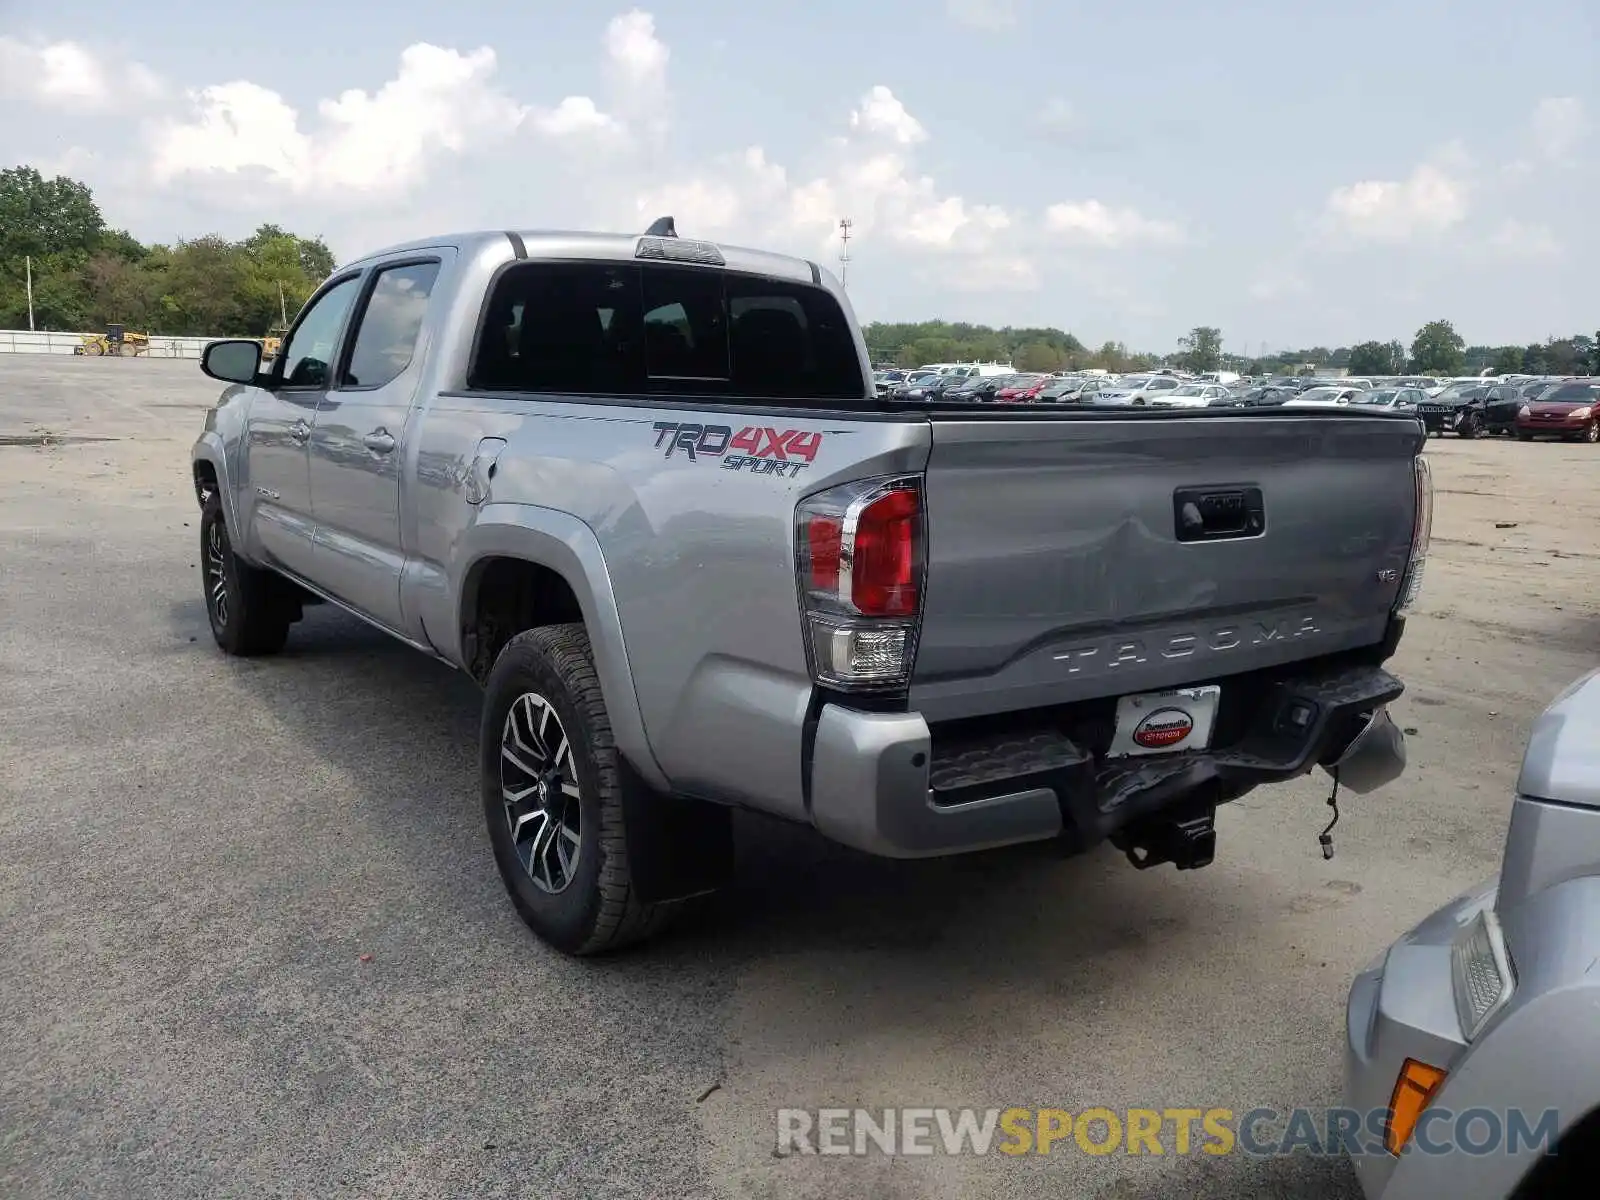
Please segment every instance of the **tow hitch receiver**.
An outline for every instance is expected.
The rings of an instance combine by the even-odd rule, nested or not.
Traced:
[[[1171,862],[1179,870],[1197,869],[1209,865],[1214,859],[1216,839],[1214,805],[1202,805],[1165,813],[1159,817],[1137,823],[1113,835],[1111,840],[1137,869],[1144,869]]]

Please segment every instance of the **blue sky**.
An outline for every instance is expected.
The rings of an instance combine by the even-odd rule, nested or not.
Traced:
[[[946,319],[1063,326],[1083,338],[1163,351],[1193,324],[1219,325],[1233,351],[1405,338],[1427,319],[1450,317],[1470,342],[1526,342],[1600,326],[1593,196],[1600,195],[1600,6],[1589,0],[1329,2],[1130,0],[1093,6],[1025,0],[905,0],[777,6],[709,0],[606,6],[389,0],[386,4],[148,0],[138,7],[0,0],[1,158],[88,180],[112,220],[147,240],[247,231],[264,219],[327,237],[341,257],[440,229],[504,225],[633,229],[668,211],[683,231],[834,260],[838,217],[854,218],[850,294],[863,319]]]

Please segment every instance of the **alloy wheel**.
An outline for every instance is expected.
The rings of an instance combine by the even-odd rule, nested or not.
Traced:
[[[580,796],[571,741],[550,701],[531,691],[518,697],[507,714],[502,733],[500,772],[501,790],[507,824],[519,860],[536,887],[551,894],[562,892],[572,882],[581,851]]]
[[[207,583],[208,599],[214,617],[219,627],[227,627],[229,615],[229,599],[226,566],[228,550],[221,521],[216,519],[210,526],[207,537],[205,574]]]

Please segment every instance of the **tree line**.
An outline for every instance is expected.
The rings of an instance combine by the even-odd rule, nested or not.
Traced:
[[[0,328],[27,328],[26,274],[31,259],[34,324],[44,330],[91,331],[116,322],[131,331],[170,336],[263,335],[294,313],[335,266],[333,254],[320,237],[304,238],[267,223],[239,242],[211,234],[169,245],[144,245],[126,231],[109,226],[87,185],[63,176],[48,179],[27,165],[0,170]],[[1367,341],[1350,347],[1310,347],[1257,357],[1226,353],[1220,328],[1196,326],[1168,353],[1137,352],[1114,340],[1092,349],[1071,333],[1054,327],[999,327],[931,320],[911,323],[870,322],[863,330],[873,362],[907,367],[942,361],[996,361],[1039,372],[1092,368],[1123,372],[1170,365],[1198,372],[1226,368],[1252,374],[1291,374],[1306,368],[1346,368],[1351,375],[1521,373],[1561,375],[1600,371],[1600,334],[1557,337],[1525,346],[1468,346],[1448,320],[1431,321],[1408,343]]]
[[[302,238],[268,223],[240,242],[209,235],[168,245],[144,245],[127,232],[108,225],[88,186],[63,176],[47,179],[30,166],[0,170],[0,328],[28,329],[28,275],[31,264],[34,326],[40,330],[93,331],[118,323],[128,330],[167,336],[264,335],[287,314],[291,317],[335,266],[332,252],[320,237]]]

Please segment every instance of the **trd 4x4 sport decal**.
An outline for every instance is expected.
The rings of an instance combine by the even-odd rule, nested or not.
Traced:
[[[693,463],[702,457],[720,460],[722,468],[756,474],[794,478],[814,461],[825,435],[818,432],[747,425],[736,432],[731,426],[666,422],[654,422],[655,447],[664,449],[664,457],[670,458],[681,451]]]

